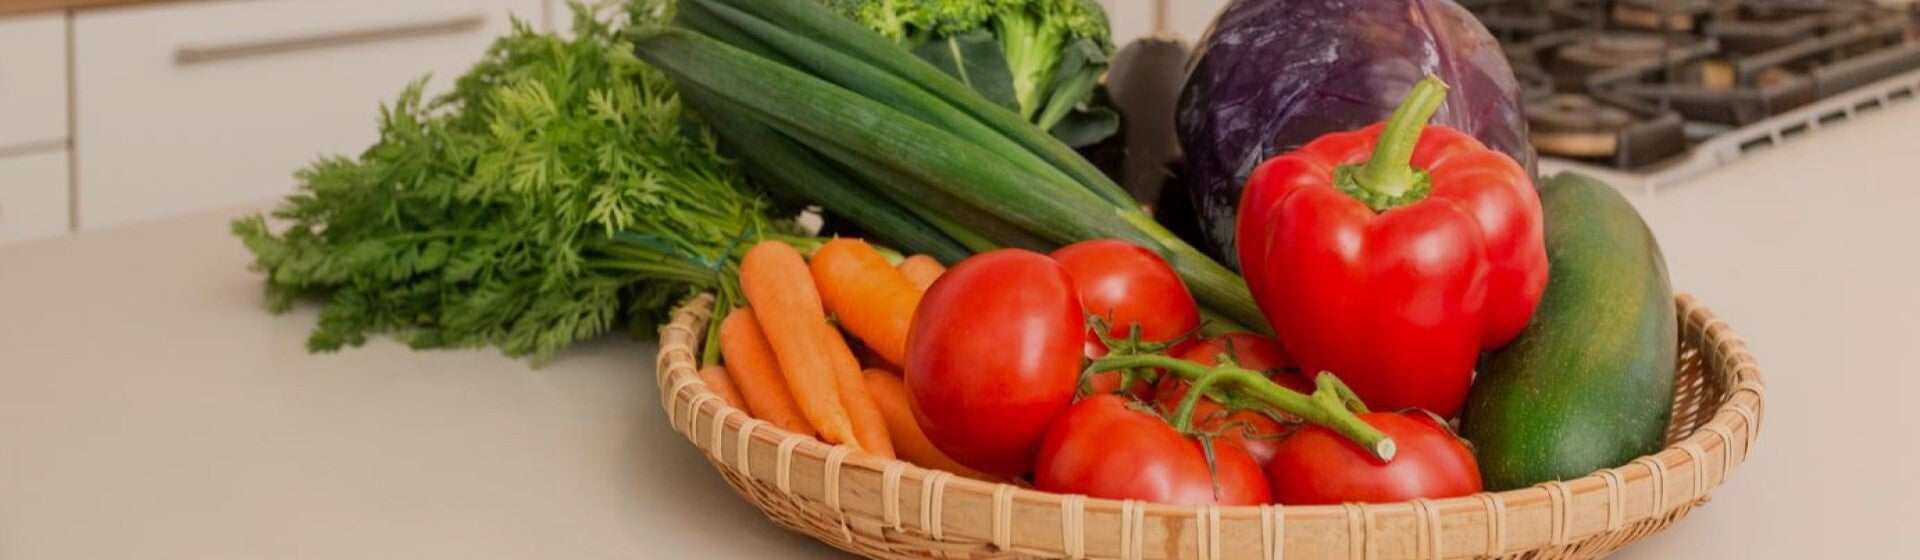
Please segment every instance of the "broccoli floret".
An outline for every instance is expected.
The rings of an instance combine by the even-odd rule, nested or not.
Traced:
[[[952,37],[978,29],[990,31],[1004,53],[1019,114],[1047,130],[1090,98],[1113,50],[1107,16],[1095,0],[815,0],[830,9],[910,49],[934,39]],[[1072,70],[1072,76],[1056,76],[1063,67]]]
[[[1051,87],[1065,49],[1076,40],[1093,40],[1103,58],[1112,52],[1109,27],[1104,10],[1092,0],[1027,0],[1008,4],[1020,4],[1019,9],[1001,9],[993,18],[999,40],[1006,54],[1022,116],[1033,120],[1050,101]],[[1078,104],[1093,88],[1087,87],[1084,91],[1059,93],[1079,96],[1067,101]],[[1088,68],[1096,79],[1101,68]]]
[[[997,7],[995,2],[976,0],[908,0],[916,9],[909,20],[911,24],[918,26],[936,36],[952,36],[980,27],[996,12]]]
[[[956,35],[983,26],[994,13],[998,0],[816,0],[843,16],[853,20],[892,40],[911,43],[920,42],[933,37]]]
[[[860,7],[868,3],[868,0],[815,0],[816,3],[846,18],[857,20]]]

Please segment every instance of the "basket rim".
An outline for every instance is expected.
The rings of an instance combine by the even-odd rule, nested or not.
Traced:
[[[886,459],[783,430],[726,404],[697,378],[698,353],[668,346],[669,336],[698,348],[713,304],[712,294],[699,294],[674,311],[673,322],[663,328],[656,375],[670,423],[705,453],[720,454],[717,436],[712,450],[698,438],[695,420],[704,416],[738,436],[751,438],[755,448],[779,447],[782,453],[875,473],[897,471],[906,480],[927,483],[937,478],[947,491],[989,495],[1015,502],[1058,504],[1071,496],[1083,501],[1084,511],[1121,512],[1153,518],[1174,517],[1192,520],[1198,511],[1222,519],[1261,518],[1284,509],[1283,525],[1290,526],[1345,520],[1357,524],[1363,516],[1370,528],[1374,513],[1401,513],[1438,517],[1485,512],[1490,520],[1498,510],[1553,505],[1562,519],[1572,514],[1565,504],[1575,496],[1614,491],[1657,476],[1653,507],[1644,514],[1626,520],[1624,499],[1610,494],[1607,529],[1614,530],[1625,524],[1661,517],[1707,497],[1750,452],[1762,418],[1765,388],[1755,358],[1747,351],[1745,343],[1693,296],[1682,293],[1675,296],[1680,338],[1687,341],[1690,329],[1696,329],[1699,350],[1717,346],[1719,363],[1703,364],[1711,374],[1731,379],[1710,415],[1683,438],[1670,442],[1658,452],[1577,478],[1546,482],[1523,488],[1448,498],[1379,503],[1326,505],[1187,506],[1062,494],[961,477],[898,459]],[[1692,468],[1689,492],[1666,492],[1679,471],[1710,456],[1720,458],[1720,473],[1711,477],[1705,468]],[[1554,520],[1555,544],[1560,544],[1564,521]],[[1489,544],[1491,549],[1515,552],[1525,548],[1505,549]]]

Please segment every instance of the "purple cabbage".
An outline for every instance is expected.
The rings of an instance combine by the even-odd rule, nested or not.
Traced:
[[[1532,173],[1537,159],[1528,138],[1520,88],[1495,38],[1468,12],[1450,0],[1235,0],[1222,10],[1196,50],[1178,109],[1178,132],[1186,163],[1183,179],[1215,255],[1237,269],[1233,235],[1239,197],[1252,170],[1264,160],[1299,147],[1324,134],[1361,128],[1387,118],[1416,82],[1435,74],[1453,88],[1433,122],[1470,133],[1491,148],[1507,153]]]

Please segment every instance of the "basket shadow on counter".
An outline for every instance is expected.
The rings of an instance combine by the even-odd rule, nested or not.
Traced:
[[[660,406],[642,406],[624,439],[616,466],[625,500],[642,505],[650,511],[666,511],[672,514],[651,516],[647,533],[687,535],[711,534],[725,526],[728,554],[741,558],[760,558],[788,560],[841,560],[850,556],[801,533],[777,530],[752,503],[738,499],[727,482],[712,476],[712,467],[697,447],[661,444],[677,439]],[[689,546],[683,549],[652,548],[636,551],[635,558],[707,558],[713,550],[696,547],[704,540],[679,538],[659,540],[657,546]],[[656,524],[665,519],[671,524]]]

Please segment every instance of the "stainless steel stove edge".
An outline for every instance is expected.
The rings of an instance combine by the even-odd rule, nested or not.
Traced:
[[[1775,148],[1789,148],[1793,142],[1816,136],[1822,128],[1840,125],[1862,114],[1880,110],[1892,104],[1920,100],[1920,71],[1912,71],[1885,79],[1737,129],[1695,146],[1685,155],[1672,162],[1644,172],[1630,172],[1585,162],[1542,156],[1539,170],[1544,176],[1566,171],[1574,171],[1600,178],[1624,190],[1641,192],[1650,195],[1676,186],[1738,160],[1748,154]]]

